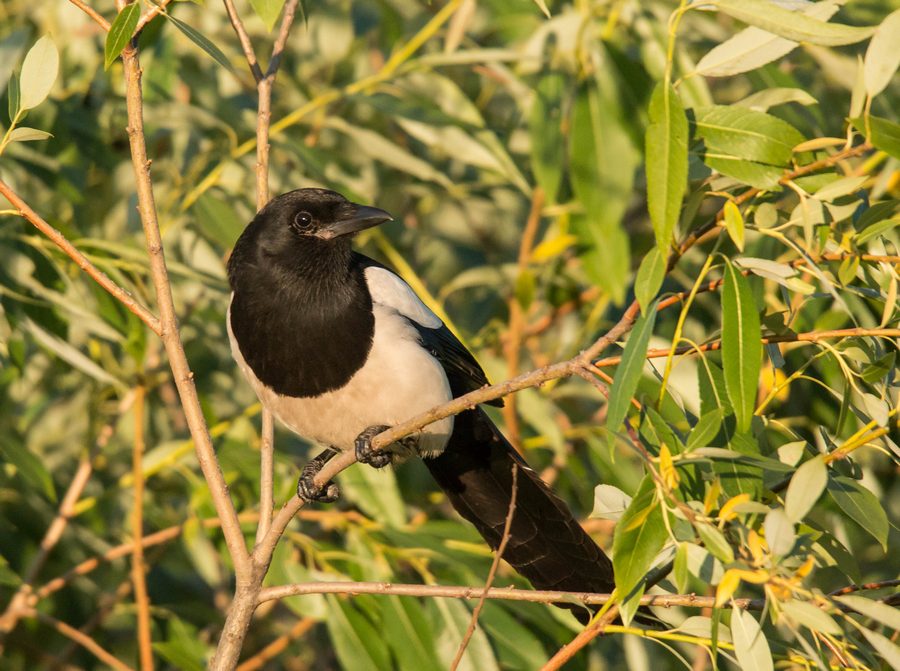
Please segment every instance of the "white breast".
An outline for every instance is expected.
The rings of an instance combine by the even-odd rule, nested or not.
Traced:
[[[446,375],[440,364],[419,344],[417,331],[400,313],[397,308],[382,303],[375,294],[384,292],[384,287],[393,287],[387,294],[402,297],[405,308],[418,313],[418,317],[440,327],[441,321],[423,305],[404,282],[388,271],[369,268],[366,275],[374,270],[392,275],[408,292],[407,296],[389,280],[380,284],[381,290],[372,289],[375,320],[375,335],[368,359],[344,387],[317,397],[301,398],[280,395],[265,386],[256,376],[246,362],[231,331],[229,306],[228,330],[233,356],[262,403],[287,427],[303,437],[340,450],[353,449],[356,437],[368,427],[378,425],[393,426],[450,400],[452,396]],[[423,456],[435,456],[444,450],[453,428],[453,417],[428,425],[419,435],[418,453]],[[393,448],[402,459],[408,456],[400,445]]]

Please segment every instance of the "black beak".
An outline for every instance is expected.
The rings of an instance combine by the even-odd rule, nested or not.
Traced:
[[[353,234],[394,219],[388,212],[378,208],[367,206],[352,204],[353,210],[349,215],[341,218],[319,229],[317,236],[327,240]]]

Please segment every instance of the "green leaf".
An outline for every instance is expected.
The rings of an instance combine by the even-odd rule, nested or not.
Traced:
[[[777,36],[771,32],[753,26],[746,28],[712,49],[698,63],[695,72],[707,76],[728,76],[756,69],[784,56],[798,46],[798,42]],[[802,13],[820,20],[828,20],[839,8],[839,2],[828,0],[805,6]]]
[[[15,121],[20,109],[20,91],[19,80],[15,73],[11,75],[8,86],[8,109],[9,119],[12,124]]]
[[[192,205],[192,211],[195,215],[195,219],[203,235],[223,251],[231,248],[244,229],[245,223],[237,215],[234,209],[225,199],[213,191],[207,191]]]
[[[633,396],[640,380],[646,359],[646,354],[656,317],[656,301],[646,313],[642,313],[634,327],[627,342],[611,388],[608,402],[606,427],[609,435],[609,443],[612,443],[626,416]]]
[[[678,546],[673,562],[673,575],[675,582],[676,588],[679,593],[685,593],[688,588],[689,579],[688,568],[688,551],[689,547],[697,547],[685,542],[680,542]]]
[[[59,65],[59,56],[56,46],[49,36],[43,36],[34,44],[25,57],[19,79],[20,94],[19,105],[20,110],[28,110],[34,108],[46,99],[57,77]]]
[[[250,0],[250,3],[257,14],[263,21],[268,31],[272,31],[284,4],[285,0]]]
[[[884,660],[888,664],[889,668],[896,669],[900,669],[900,647],[892,641],[879,633],[862,627],[860,631],[872,646]]]
[[[792,549],[796,540],[796,534],[794,526],[782,508],[774,508],[766,516],[764,522],[765,538],[772,552],[777,556],[783,556],[788,554]]]
[[[900,8],[888,15],[876,29],[866,53],[864,63],[864,75],[867,93],[871,97],[878,95],[887,87],[900,65]]]
[[[775,87],[756,92],[733,104],[744,107],[757,111],[764,112],[773,107],[789,103],[797,103],[806,106],[815,105],[818,101],[804,89]]]
[[[140,17],[141,7],[141,2],[134,2],[125,6],[117,15],[111,25],[105,41],[104,69],[108,69],[112,63],[116,60],[131,39]]]
[[[758,623],[751,613],[736,607],[732,612],[731,625],[731,632],[739,667],[744,671],[773,671],[774,667],[772,656],[768,643]]]
[[[555,203],[563,172],[565,138],[563,132],[563,120],[561,114],[563,107],[563,95],[565,91],[566,79],[562,74],[552,73],[541,78],[536,87],[529,122],[531,141],[531,168],[537,182],[542,188],[549,203]]]
[[[437,669],[441,667],[435,652],[434,638],[428,621],[419,602],[411,597],[387,596],[383,602],[383,633],[391,648],[398,663],[393,667],[402,671],[420,671],[424,669]]]
[[[635,279],[634,291],[642,312],[646,313],[662,285],[665,275],[667,261],[666,256],[658,247],[654,247],[643,257]]]
[[[350,671],[378,671],[393,667],[385,638],[357,608],[355,603],[328,594],[329,615],[325,620],[341,668]]]
[[[777,166],[787,166],[792,158],[794,147],[804,141],[803,135],[790,124],[777,117],[740,106],[713,105],[695,109],[696,134],[704,140],[708,153],[714,155],[723,154],[741,159]]]
[[[783,172],[781,168],[755,162],[724,154],[706,152],[703,157],[704,162],[712,169],[724,175],[731,177],[761,190],[780,190],[779,181]]]
[[[806,627],[811,630],[833,635],[842,635],[842,630],[831,616],[815,605],[811,603],[795,599],[791,599],[780,604],[784,614],[791,618],[795,623]]]
[[[823,455],[818,455],[802,464],[792,477],[785,496],[785,511],[789,519],[799,523],[815,504],[825,489],[828,479],[828,472]]]
[[[856,27],[840,24],[828,23],[797,12],[792,12],[766,0],[715,0],[714,5],[721,11],[739,20],[790,40],[798,42],[805,42],[825,46],[836,46],[856,43],[868,38],[874,31],[874,27]]]
[[[616,521],[620,520],[631,502],[632,498],[615,486],[604,484],[600,484],[595,487],[594,498],[594,504],[591,517],[611,520]]]
[[[428,600],[428,605],[432,628],[436,633],[436,649],[444,663],[441,668],[447,668],[454,658],[460,642],[466,631],[471,619],[471,614],[464,604],[457,600],[447,599]],[[475,631],[458,668],[459,671],[499,671],[499,666],[490,644],[483,630],[480,626]]]
[[[229,71],[233,71],[233,68],[224,53],[214,44],[208,39],[192,27],[169,13],[163,15],[180,31],[197,46],[205,52],[218,63]]]
[[[406,523],[406,515],[404,503],[399,491],[394,471],[390,469],[358,468],[345,469],[337,478],[344,496],[373,518],[394,527],[399,527]]]
[[[668,82],[660,82],[654,90],[649,107],[649,123],[645,137],[645,149],[648,208],[656,238],[657,248],[663,256],[667,256],[679,216],[683,197],[687,183],[688,163],[687,159],[688,123],[677,91]]]
[[[654,559],[662,548],[668,536],[662,515],[663,511],[656,498],[655,484],[648,475],[643,480],[634,498],[622,518],[616,526],[613,543],[613,563],[617,590],[623,599],[628,597],[646,575]]]
[[[702,447],[707,447],[720,431],[725,412],[720,408],[715,408],[701,416],[697,423],[691,430],[687,438],[686,449],[689,451],[695,448]]]
[[[695,527],[707,550],[718,559],[726,564],[728,564],[734,561],[734,554],[732,548],[721,531],[711,525],[704,523],[697,523]]]
[[[631,196],[635,171],[639,161],[638,153],[631,142],[617,102],[615,85],[599,78],[583,85],[576,97],[572,113],[571,133],[569,139],[570,177],[574,191],[583,207],[584,215],[573,219],[574,232],[592,253],[582,256],[592,280],[611,294],[616,303],[623,302],[629,271],[629,241],[620,224]]]
[[[851,595],[846,595],[832,597],[837,601],[849,607],[863,615],[874,620],[880,624],[896,631],[900,631],[900,610],[886,604],[867,598],[857,595]]]
[[[744,432],[749,430],[756,400],[762,353],[760,321],[751,289],[747,280],[730,262],[726,261],[724,284],[722,290],[722,355],[725,381],[736,419],[738,430]]]
[[[724,223],[729,236],[739,251],[743,252],[745,235],[744,221],[740,210],[734,201],[728,200],[725,204],[723,209],[724,215]]]
[[[28,127],[18,127],[9,132],[9,142],[17,141],[19,142],[45,140],[53,137],[51,133]]]
[[[827,486],[828,493],[839,507],[851,518],[877,540],[887,552],[889,525],[887,515],[878,498],[872,492],[857,481],[843,476],[837,476],[829,479]]]
[[[50,474],[45,467],[42,459],[28,451],[25,447],[15,440],[9,437],[0,442],[0,452],[3,456],[5,462],[15,467],[21,477],[31,486],[44,493],[49,500],[56,502],[56,494],[52,478]]]
[[[868,128],[864,117],[857,117],[850,120],[854,127],[862,133],[867,134],[867,138],[875,147],[884,151],[895,158],[900,158],[900,125],[884,118],[873,116],[868,116]]]

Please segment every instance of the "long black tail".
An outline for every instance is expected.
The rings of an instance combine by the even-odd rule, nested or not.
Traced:
[[[577,522],[566,505],[521,458],[480,408],[462,413],[456,417],[453,434],[444,452],[436,458],[424,460],[434,478],[448,496],[454,508],[475,526],[494,551],[500,544],[508,515],[512,490],[512,467],[518,464],[516,507],[503,557],[537,589],[588,592],[611,592],[614,587],[613,569],[611,561]],[[588,615],[584,608],[572,605],[556,604],[569,608],[582,620]]]

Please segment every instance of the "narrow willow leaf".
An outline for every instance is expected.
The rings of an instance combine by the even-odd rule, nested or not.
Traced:
[[[531,168],[537,182],[543,189],[548,202],[555,203],[562,177],[563,171],[565,139],[563,133],[561,112],[563,108],[562,100],[565,89],[566,78],[558,73],[552,73],[542,77],[535,89],[535,96],[529,120],[529,127],[531,139]]]
[[[196,45],[214,59],[218,63],[230,71],[234,70],[224,53],[214,44],[208,39],[192,27],[168,13],[163,15],[171,22],[189,39]]]
[[[820,608],[811,603],[794,599],[780,603],[783,612],[798,624],[806,627],[811,630],[833,635],[839,635],[843,632],[834,619]]]
[[[673,563],[673,575],[675,582],[676,588],[679,593],[684,593],[687,591],[689,578],[688,567],[688,547],[697,547],[685,542],[680,542],[677,548]]]
[[[766,112],[769,108],[789,103],[797,103],[804,106],[815,105],[818,101],[804,89],[775,87],[756,92],[733,104],[743,107],[747,107],[756,111]],[[846,142],[846,138],[840,138],[841,144]]]
[[[696,72],[706,76],[728,76],[756,69],[784,56],[798,46],[798,42],[781,37],[765,30],[753,26],[746,28],[708,52],[697,65]],[[840,3],[833,0],[827,0],[805,6],[802,11],[806,15],[821,20],[827,20],[838,10]]]
[[[40,130],[24,126],[15,128],[9,135],[9,141],[17,141],[21,142],[28,141],[44,140],[53,137],[50,133]]]
[[[742,252],[744,248],[744,241],[745,231],[743,218],[739,208],[732,200],[727,200],[723,208],[724,214],[724,223],[729,236],[734,243],[738,250]]]
[[[772,655],[767,641],[758,623],[751,613],[736,607],[732,612],[731,627],[732,638],[740,668],[744,671],[774,671]]]
[[[590,517],[619,521],[631,502],[632,498],[618,488],[611,485],[602,484],[595,486],[594,501],[594,506]]]
[[[789,519],[795,523],[800,522],[803,518],[815,504],[825,489],[828,478],[827,466],[822,455],[818,455],[802,464],[792,477],[785,496],[785,511]]]
[[[874,116],[868,116],[868,126],[865,119],[861,117],[851,118],[851,122],[861,133],[868,134],[868,139],[875,147],[884,151],[895,158],[900,158],[900,125],[887,119]]]
[[[663,282],[667,263],[665,254],[661,253],[659,247],[654,247],[644,257],[639,267],[635,280],[634,291],[642,312],[646,313],[650,305],[656,296]]]
[[[34,108],[46,99],[57,77],[59,65],[59,55],[55,44],[47,35],[37,41],[28,52],[25,57],[19,79],[19,109],[28,110]]]
[[[667,255],[679,216],[683,196],[686,187],[688,166],[687,155],[688,125],[686,116],[677,91],[667,82],[660,82],[654,90],[649,107],[649,124],[645,137],[645,148],[648,208],[657,242],[657,248],[663,256]]]
[[[885,661],[890,669],[900,669],[900,646],[881,634],[866,628],[861,628],[860,631],[872,646]]]
[[[745,432],[749,430],[756,399],[762,352],[760,321],[751,289],[747,280],[728,260],[725,271],[725,279],[722,291],[722,356],[726,388],[733,407],[739,432]]]
[[[835,502],[845,513],[878,541],[886,552],[889,527],[887,515],[877,496],[857,481],[843,476],[836,476],[829,480],[827,486],[829,494]]]
[[[726,564],[728,564],[734,561],[734,555],[733,550],[723,534],[716,528],[708,524],[702,523],[698,523],[695,527],[707,550],[714,556]]]
[[[14,122],[20,109],[20,94],[19,79],[14,73],[10,78],[8,86],[8,112],[10,123]]]
[[[394,653],[397,664],[393,667],[401,671],[420,671],[424,669],[439,669],[441,665],[436,655],[434,637],[422,607],[417,600],[410,597],[387,596],[382,607],[382,624],[385,637]]]
[[[104,69],[108,69],[129,42],[134,32],[140,17],[141,3],[136,2],[126,5],[117,15],[110,27],[105,44]]]
[[[52,477],[40,458],[31,453],[26,447],[9,437],[0,443],[0,454],[3,458],[4,463],[13,466],[21,478],[27,482],[29,486],[43,492],[49,500],[56,502],[56,494]]]
[[[687,440],[686,448],[688,451],[700,447],[707,447],[720,431],[724,415],[722,408],[717,408],[702,415],[696,425],[692,428]]]
[[[900,9],[893,12],[877,27],[867,50],[864,62],[864,75],[867,94],[872,97],[881,93],[888,85],[900,65]]]
[[[285,0],[250,0],[250,3],[257,14],[263,21],[266,26],[267,30],[272,31],[284,4]]]
[[[884,603],[860,596],[856,595],[835,596],[834,599],[846,605],[865,616],[874,620],[880,624],[888,627],[896,631],[900,631],[900,610]]]
[[[791,521],[781,508],[774,508],[766,516],[764,522],[765,537],[771,551],[777,556],[783,556],[790,552],[794,545],[796,538],[795,528]]]
[[[806,139],[794,126],[777,117],[740,106],[713,105],[695,109],[696,134],[704,140],[709,154],[723,154],[747,160],[775,166],[787,166],[791,160],[794,147]]]
[[[729,155],[707,151],[703,157],[704,162],[715,171],[738,180],[761,190],[780,190],[779,181],[782,175],[782,169],[777,167],[755,162]]]
[[[634,498],[615,528],[613,544],[613,561],[617,591],[624,598],[628,597],[647,573],[654,559],[663,546],[668,536],[662,515],[663,511],[656,498],[655,484],[648,475],[642,482]]]
[[[632,398],[638,386],[645,363],[646,355],[656,318],[655,301],[646,313],[642,313],[630,335],[625,347],[620,364],[616,372],[610,391],[607,412],[607,427],[610,445],[613,441],[615,436],[626,416]]]
[[[714,5],[721,11],[739,20],[790,40],[826,46],[836,46],[856,43],[868,38],[874,31],[874,27],[857,27],[840,24],[828,23],[797,12],[792,12],[766,0],[715,0]]]
[[[329,615],[325,618],[335,653],[343,669],[350,671],[368,671],[374,669],[391,668],[391,657],[384,637],[357,608],[354,603],[330,595],[326,597],[329,608]]]

